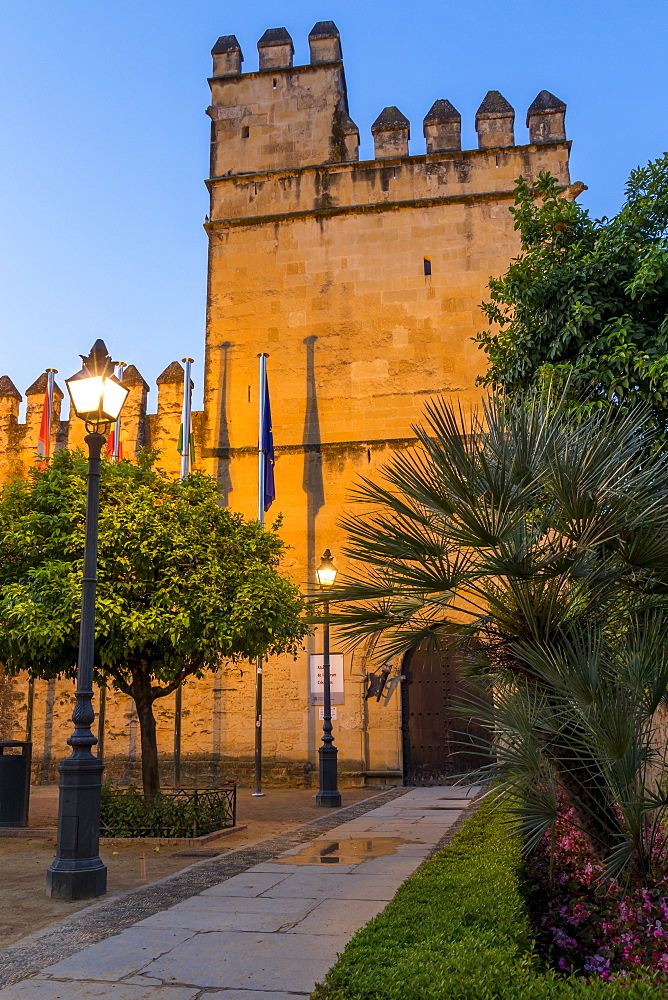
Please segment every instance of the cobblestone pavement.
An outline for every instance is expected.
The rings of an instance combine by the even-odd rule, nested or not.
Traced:
[[[25,940],[0,956],[8,970],[0,1000],[291,1000],[308,997],[355,931],[385,907],[399,886],[458,826],[478,791],[474,788],[436,787],[393,791],[331,814],[292,833],[192,867],[186,871],[106,903],[98,903],[41,936]]]

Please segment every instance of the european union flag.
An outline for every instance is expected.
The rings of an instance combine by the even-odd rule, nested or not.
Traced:
[[[276,496],[275,489],[274,466],[275,458],[268,381],[265,375],[264,384],[264,394],[263,417],[261,432],[261,447],[264,454],[264,465],[263,504],[264,512],[268,511]]]

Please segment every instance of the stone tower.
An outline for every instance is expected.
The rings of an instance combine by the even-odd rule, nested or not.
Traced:
[[[283,514],[282,534],[290,546],[288,570],[303,587],[311,586],[318,557],[327,546],[340,555],[343,539],[339,523],[358,475],[370,475],[394,450],[410,447],[425,401],[437,393],[457,399],[467,408],[480,397],[476,382],[485,358],[471,339],[484,323],[479,309],[490,276],[502,274],[519,246],[509,211],[516,179],[549,170],[568,188],[569,146],[563,128],[565,105],[544,90],[528,110],[529,135],[516,138],[514,109],[498,91],[488,91],[475,117],[479,149],[461,150],[461,116],[449,100],[437,99],[423,120],[426,148],[409,150],[411,123],[396,106],[383,109],[373,124],[374,159],[358,160],[359,130],[350,116],[339,33],[332,21],[317,23],[309,35],[310,63],[293,66],[294,42],[285,28],[268,29],[258,43],[258,67],[242,73],[243,54],[235,35],[222,36],[213,48],[210,193],[208,294],[203,452],[210,471],[220,479],[228,503],[251,517],[256,509],[257,353],[267,352],[276,455],[277,499],[269,515]],[[355,782],[366,776],[400,777],[403,764],[398,681],[380,703],[363,698],[368,667],[356,653],[344,657],[345,695],[335,726],[341,769]],[[279,768],[313,765],[320,726],[309,701],[308,656],[298,660],[272,661],[265,672],[265,727],[267,756]],[[252,752],[252,677],[249,672],[225,698],[231,735],[224,753]],[[317,652],[321,640],[314,636],[308,654]]]

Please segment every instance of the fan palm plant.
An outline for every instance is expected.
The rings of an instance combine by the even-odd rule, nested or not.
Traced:
[[[466,669],[495,692],[467,708],[486,720],[497,758],[477,774],[511,797],[528,846],[537,841],[556,816],[556,791],[561,788],[597,856],[613,870],[631,867],[646,874],[666,804],[654,720],[668,683],[668,464],[654,444],[646,410],[574,414],[571,406],[548,391],[509,398],[491,397],[470,418],[443,399],[427,405],[425,426],[416,428],[419,445],[390,459],[377,482],[363,479],[354,497],[365,511],[344,521],[354,568],[330,596],[339,634],[354,644],[365,638],[374,654],[387,659],[422,642],[452,642],[452,622],[459,624],[462,637],[477,637]]]

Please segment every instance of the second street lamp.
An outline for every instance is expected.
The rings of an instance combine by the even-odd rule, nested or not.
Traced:
[[[335,808],[341,806],[341,796],[338,789],[337,766],[338,751],[334,744],[332,732],[330,654],[329,600],[325,596],[324,605],[323,651],[323,729],[322,744],[319,749],[319,790],[316,796],[316,805]],[[327,548],[315,573],[319,587],[326,593],[335,583],[337,572],[331,553]]]
[[[101,453],[110,424],[118,418],[129,391],[115,376],[113,364],[102,341],[97,339],[89,356],[82,356],[83,368],[66,381],[73,409],[85,423],[88,433],[84,440],[88,448],[88,465],[84,557],[76,697],[72,720],[76,728],[67,742],[72,748],[72,754],[59,764],[60,781],[56,856],[47,873],[47,892],[51,897],[73,900],[99,896],[106,892],[107,870],[99,856],[99,844],[102,762],[92,754],[92,747],[98,742],[90,729],[95,717],[92,709],[100,467]]]

